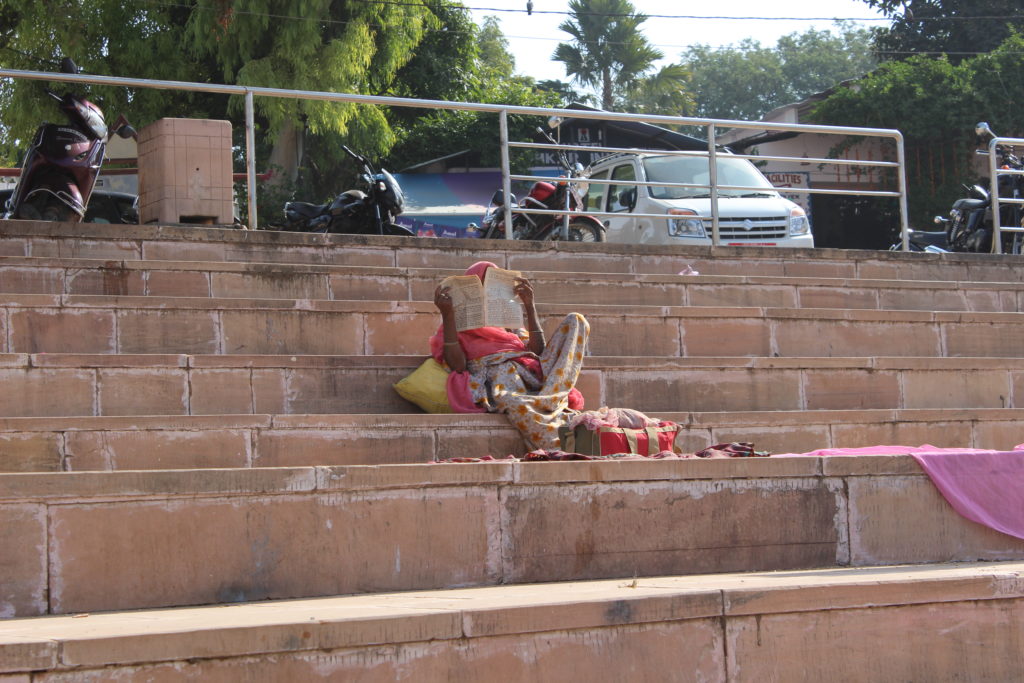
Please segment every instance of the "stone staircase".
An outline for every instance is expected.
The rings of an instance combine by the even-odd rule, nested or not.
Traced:
[[[1004,659],[960,644],[959,659],[920,653],[953,637],[937,634],[876,671],[901,679],[940,680],[971,666],[982,681],[1023,669],[1024,636],[1000,625],[1022,616],[1024,542],[965,521],[950,509],[910,456],[635,462],[428,464],[436,458],[523,453],[518,435],[498,415],[425,415],[395,395],[390,385],[420,363],[438,319],[430,299],[437,280],[482,259],[527,272],[537,286],[542,319],[580,310],[592,324],[591,352],[579,384],[589,404],[630,406],[681,423],[684,451],[741,439],[778,453],[890,443],[1009,449],[1020,442],[1024,404],[1024,273],[1015,257],[818,250],[665,248],[347,237],[144,226],[74,225],[9,221],[0,227],[0,499],[0,617],[0,683],[37,680],[147,680],[162,676],[224,680],[368,679],[479,680],[496,665],[504,680],[620,679],[641,670],[650,680],[793,680],[793,647],[834,654],[799,658],[805,680],[827,663],[833,672],[914,629],[941,629],[989,643]]]

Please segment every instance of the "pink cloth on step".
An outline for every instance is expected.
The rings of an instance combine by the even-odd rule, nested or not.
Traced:
[[[823,449],[795,455],[822,456],[859,455],[888,455],[909,454],[917,461],[946,500],[962,517],[1017,538],[1024,539],[1024,444],[1019,444],[1011,451],[1001,451],[965,448],[940,448],[928,445],[916,447],[900,446],[879,446],[843,449]]]

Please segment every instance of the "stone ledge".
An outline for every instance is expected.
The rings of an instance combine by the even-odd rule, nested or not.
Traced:
[[[925,476],[910,455],[852,456],[812,457],[814,456],[714,459],[535,462],[502,461],[466,463],[428,463],[332,466],[224,468],[37,473],[0,473],[0,502],[49,501],[55,503],[154,497],[163,498],[236,495],[281,495],[355,489],[420,488],[467,484],[493,486],[565,483],[580,484],[643,482],[674,482],[720,480],[855,477],[902,475]]]
[[[1024,596],[1024,562],[952,565],[914,566],[667,577],[398,593],[116,613],[102,613],[0,621],[0,673],[151,664],[159,662],[192,662],[246,656],[270,657],[319,650],[325,651],[437,640],[444,641],[610,628],[717,618],[723,631],[741,617],[936,605],[992,601],[1020,601]],[[857,641],[836,642],[833,646],[857,650]],[[707,648],[710,642],[692,642],[690,647]],[[1004,650],[983,648],[991,658]],[[892,619],[887,612],[878,611],[878,620]],[[1005,623],[991,623],[988,628],[1005,628]]]

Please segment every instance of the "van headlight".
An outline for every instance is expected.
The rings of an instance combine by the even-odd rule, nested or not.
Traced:
[[[685,209],[670,209],[668,213],[670,217],[668,220],[668,235],[675,237],[683,237],[702,238],[706,236],[703,220],[699,218],[697,213],[691,210]]]
[[[789,236],[796,236],[805,235],[810,233],[810,224],[805,212],[801,207],[794,207],[791,211],[789,221]]]

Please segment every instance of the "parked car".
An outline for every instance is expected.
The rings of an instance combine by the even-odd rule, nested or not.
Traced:
[[[98,223],[131,224],[138,223],[137,197],[135,194],[97,189],[92,193],[83,221]],[[14,187],[0,189],[0,218],[4,214],[6,203],[13,193]]]
[[[650,153],[619,153],[592,163],[590,180],[612,180],[609,184],[590,182],[586,210],[611,212],[616,214],[599,218],[607,226],[607,242],[663,245],[676,244],[712,244],[712,228],[710,193],[707,187],[668,187],[653,185],[617,184],[613,181],[684,183],[697,186],[709,184],[709,164],[706,156]],[[717,155],[717,176],[720,244],[730,245],[794,247],[814,247],[814,242],[808,217],[799,205],[783,197],[751,162],[724,151]],[[643,217],[636,214],[665,214],[666,219]],[[739,186],[756,189],[724,189],[720,186]]]

